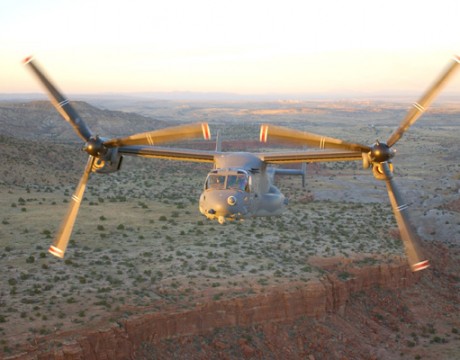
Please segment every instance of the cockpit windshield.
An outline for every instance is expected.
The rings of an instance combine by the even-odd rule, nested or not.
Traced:
[[[247,191],[247,178],[245,174],[239,174],[235,175],[228,175],[227,178],[227,182],[226,189],[232,189],[236,190]]]
[[[212,174],[210,174],[207,179],[206,185],[206,189],[212,189],[221,190],[225,189],[225,184],[226,176],[222,175]]]
[[[213,173],[209,174],[206,183],[206,189],[222,190],[226,189],[239,190],[248,192],[249,190],[248,179],[248,175],[241,171],[236,174],[223,174]]]

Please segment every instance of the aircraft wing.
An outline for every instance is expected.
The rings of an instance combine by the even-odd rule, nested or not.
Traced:
[[[274,164],[285,163],[294,163],[327,162],[350,161],[358,161],[363,159],[363,154],[359,151],[292,151],[290,152],[276,152],[258,153],[257,156],[262,160],[268,163]]]
[[[208,162],[213,163],[216,153],[215,151],[195,150],[172,148],[161,147],[143,146],[126,146],[118,148],[118,154],[123,155],[136,156],[150,158],[159,158],[169,160],[173,160],[195,162]]]

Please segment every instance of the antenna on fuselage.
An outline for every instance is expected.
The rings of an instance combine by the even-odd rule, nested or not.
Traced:
[[[222,150],[222,140],[220,134],[220,130],[217,131],[216,140],[216,147],[215,151],[217,152],[221,152]]]

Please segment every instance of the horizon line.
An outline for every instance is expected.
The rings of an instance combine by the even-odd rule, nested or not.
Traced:
[[[256,101],[260,100],[273,101],[312,101],[327,100],[334,101],[345,100],[349,101],[358,100],[364,101],[365,100],[377,101],[382,100],[400,101],[404,102],[408,101],[416,101],[422,94],[412,91],[411,92],[401,91],[392,92],[388,91],[377,92],[349,91],[327,92],[304,92],[294,93],[282,92],[278,93],[274,92],[264,93],[244,93],[220,91],[203,91],[176,90],[172,91],[142,91],[120,92],[69,92],[67,97],[72,101],[72,97],[80,97],[101,98],[105,97],[114,98],[118,97],[123,98],[138,98],[138,100],[164,100],[191,101],[195,100],[206,101],[219,101],[251,100]],[[47,93],[33,92],[0,92],[0,100],[6,99],[11,100],[38,99],[48,99]],[[440,94],[435,101],[442,102],[454,101],[453,97],[460,99],[460,92],[456,91],[447,91]]]

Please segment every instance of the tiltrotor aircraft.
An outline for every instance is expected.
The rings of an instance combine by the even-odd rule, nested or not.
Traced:
[[[216,219],[220,223],[230,220],[239,220],[251,217],[280,215],[288,204],[286,198],[274,184],[274,174],[305,176],[305,166],[301,169],[280,169],[269,165],[276,164],[304,163],[336,161],[362,161],[365,169],[371,167],[376,179],[385,181],[393,210],[412,271],[418,271],[429,267],[429,261],[424,258],[420,249],[418,237],[411,227],[408,215],[408,206],[404,201],[393,179],[393,165],[391,161],[395,154],[393,147],[408,129],[424,112],[454,73],[460,62],[460,58],[456,57],[452,63],[414,106],[386,142],[377,142],[370,146],[346,142],[341,140],[268,124],[261,126],[260,137],[261,142],[273,141],[312,146],[320,149],[261,153],[237,152],[222,152],[218,136],[216,151],[191,150],[156,146],[159,144],[203,136],[206,140],[211,138],[208,124],[202,123],[172,127],[115,139],[108,139],[93,134],[71,105],[50,81],[32,58],[28,57],[24,62],[38,78],[47,91],[49,98],[56,109],[73,127],[78,136],[84,141],[83,150],[90,154],[81,179],[72,197],[72,201],[49,252],[62,259],[66,250],[90,173],[110,173],[120,170],[123,155],[172,160],[213,163],[214,167],[207,176],[199,204],[199,211],[210,220]]]

